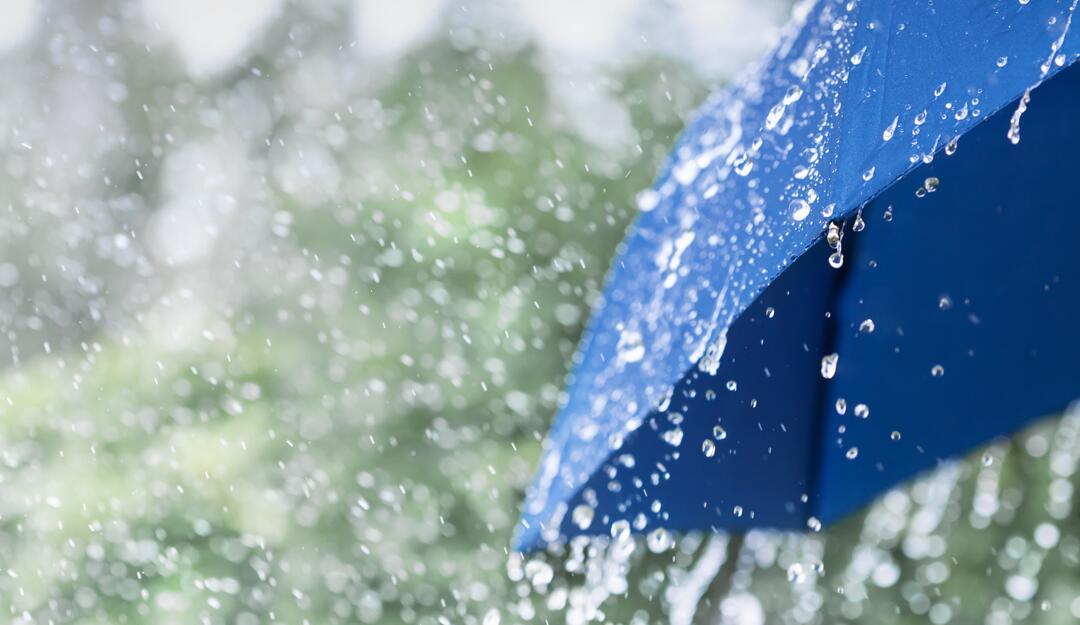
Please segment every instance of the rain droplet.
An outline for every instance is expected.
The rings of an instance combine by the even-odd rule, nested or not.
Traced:
[[[844,260],[843,253],[839,252],[835,252],[829,256],[829,264],[832,268],[837,269],[841,268],[843,264]]]
[[[572,513],[572,522],[582,530],[586,530],[591,526],[595,513],[594,509],[590,506],[586,504],[580,504],[575,507]]]
[[[838,362],[839,357],[837,353],[832,353],[822,357],[821,362],[821,374],[823,378],[830,379],[834,377]]]
[[[676,426],[675,428],[665,431],[662,435],[663,440],[673,447],[677,447],[681,445],[684,433],[682,429]]]
[[[891,205],[885,209],[883,213],[883,219],[887,222],[891,222],[893,218],[893,213]]]
[[[737,382],[734,380],[728,380],[725,385],[726,389],[729,391],[733,392],[737,390]]]
[[[669,549],[673,543],[673,539],[671,533],[662,528],[657,528],[648,534],[646,540],[649,550],[654,553],[660,553]]]
[[[636,203],[640,212],[649,212],[655,209],[658,205],[661,198],[659,193],[652,189],[647,189],[638,193],[636,197]]]
[[[1008,56],[1002,56],[997,58],[996,62],[996,66],[1000,68],[1005,67],[1008,62]]]
[[[843,398],[838,398],[835,403],[835,407],[836,411],[839,415],[844,415],[847,410],[847,401]]]
[[[942,377],[944,374],[944,367],[939,364],[935,364],[931,369],[931,373],[933,377]]]
[[[727,432],[723,427],[719,425],[715,425],[713,429],[713,436],[718,442],[727,438]]]
[[[775,309],[772,307],[767,307],[765,311],[765,314],[767,318],[773,318],[775,314]]]
[[[934,93],[934,97],[938,97],[943,94],[947,86],[947,82],[943,82],[935,89]]]
[[[925,109],[918,113],[915,117],[913,121],[915,126],[920,126],[925,123],[927,116],[927,112]]]
[[[850,447],[845,454],[846,458],[850,460],[857,458],[859,452],[858,447]]]
[[[610,529],[612,538],[616,540],[625,540],[629,538],[631,534],[631,528],[628,521],[622,519],[616,521],[612,524]]]
[[[924,181],[923,187],[927,193],[931,193],[935,192],[940,185],[940,179],[934,176],[929,176]]]
[[[946,310],[951,309],[952,305],[952,299],[947,295],[941,295],[938,302],[938,306],[940,310]]]
[[[954,137],[945,145],[944,151],[947,156],[951,156],[955,153],[958,146],[958,137]]]
[[[716,452],[716,445],[714,441],[710,439],[704,439],[702,443],[702,451],[706,457],[710,458],[714,456]]]
[[[874,322],[871,318],[867,318],[862,322],[860,323],[859,330],[860,332],[869,333],[873,333],[876,327]]]
[[[789,208],[792,218],[797,222],[801,222],[808,217],[811,209],[809,204],[805,199],[797,198],[790,201]]]
[[[743,507],[739,505],[735,505],[733,508],[733,514],[737,517],[742,517],[744,512]]]
[[[862,177],[863,181],[870,181],[873,177],[876,169],[877,168],[873,166],[863,172]]]
[[[806,579],[806,575],[803,566],[797,562],[790,565],[787,570],[787,577],[789,581],[794,584],[802,583]]]
[[[854,408],[854,415],[859,418],[864,419],[868,418],[870,411],[867,405],[863,403],[858,403]]]
[[[889,126],[885,128],[882,134],[883,141],[887,142],[891,140],[895,134],[897,127],[899,118],[896,116],[889,125]]]
[[[899,441],[901,438],[901,433],[895,430],[891,432],[890,436],[891,440],[895,441]]]

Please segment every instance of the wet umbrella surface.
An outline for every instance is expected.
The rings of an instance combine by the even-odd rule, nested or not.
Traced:
[[[1018,3],[1012,0],[935,3],[819,2],[806,10],[761,69],[735,87],[713,96],[681,138],[655,188],[639,195],[641,215],[623,245],[586,335],[519,527],[517,545],[523,549],[577,534],[764,527],[817,530],[854,510],[897,482],[996,435],[1010,434],[1032,419],[1061,410],[1080,392],[1076,355],[1080,349],[1080,256],[1074,243],[1080,212],[1074,210],[1080,74],[1066,68],[1080,56],[1080,34],[1070,30],[1077,2]]]

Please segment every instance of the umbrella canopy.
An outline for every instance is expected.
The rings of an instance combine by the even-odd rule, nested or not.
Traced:
[[[962,0],[909,2],[822,0],[801,10],[780,45],[749,79],[712,97],[685,132],[654,188],[639,196],[640,216],[624,242],[578,352],[565,403],[550,433],[534,485],[529,490],[515,544],[522,550],[577,534],[602,534],[623,528],[818,528],[856,509],[899,481],[995,436],[1011,433],[1032,419],[1055,412],[1080,394],[1080,219],[1076,189],[1080,135],[1080,69],[1065,69],[1080,57],[1080,34],[1070,31],[1078,1]]]

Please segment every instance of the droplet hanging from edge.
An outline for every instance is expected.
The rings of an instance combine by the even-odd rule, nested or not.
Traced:
[[[1017,106],[1010,119],[1010,125],[1007,134],[1008,140],[1014,145],[1019,143],[1020,139],[1020,124],[1021,118],[1026,111],[1029,103],[1031,90],[1027,89],[1022,95]]]
[[[840,252],[835,252],[829,256],[829,263],[832,268],[837,269],[841,268],[843,264],[844,260],[843,254]]]

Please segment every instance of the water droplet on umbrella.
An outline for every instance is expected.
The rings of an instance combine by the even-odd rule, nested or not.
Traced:
[[[805,199],[797,198],[791,201],[789,205],[789,210],[793,219],[798,222],[804,221],[810,212],[810,205]]]
[[[843,398],[838,398],[835,403],[835,407],[836,411],[839,415],[845,415],[847,408],[847,401]]]
[[[707,389],[705,392],[705,399],[708,401],[712,401],[716,399],[717,395],[715,391],[711,389]]]
[[[915,126],[920,126],[925,123],[927,116],[927,112],[925,109],[918,113],[915,117],[913,121]]]
[[[739,505],[735,505],[733,508],[733,514],[737,517],[742,517],[744,512],[743,507]]]
[[[901,438],[901,433],[895,430],[891,432],[890,436],[891,440],[895,441],[899,441]]]
[[[784,96],[782,101],[785,106],[790,105],[797,101],[801,98],[803,91],[799,85],[796,84],[789,87]]]
[[[753,161],[747,152],[740,152],[732,161],[733,168],[736,174],[740,176],[745,176],[749,174],[753,167]]]
[[[863,181],[870,181],[873,177],[876,169],[877,168],[873,166],[863,172],[862,177]]]
[[[772,307],[767,307],[765,311],[766,317],[770,319],[774,317],[775,313],[775,309]]]
[[[945,145],[944,151],[947,156],[951,156],[955,153],[958,146],[958,137],[954,137]]]
[[[857,458],[859,452],[858,447],[850,447],[845,454],[846,458],[850,460]]]
[[[947,295],[943,295],[939,297],[938,305],[939,309],[944,310],[949,310],[952,306],[952,302],[951,298]]]
[[[852,225],[852,232],[860,232],[864,230],[866,226],[865,221],[862,215],[862,209],[860,208],[857,213]]]
[[[737,382],[734,380],[728,380],[725,385],[726,389],[729,391],[733,392],[737,390]]]
[[[786,110],[784,103],[778,103],[772,107],[766,117],[764,128],[767,130],[773,130],[777,125],[783,116]]]
[[[934,93],[934,97],[938,97],[943,94],[947,86],[947,82],[943,82],[935,89]]]
[[[868,418],[870,411],[867,405],[863,403],[858,403],[854,408],[854,415],[859,418],[864,419]]]
[[[835,252],[829,256],[829,263],[832,268],[837,269],[841,268],[843,264],[844,260],[843,253],[839,252]]]
[[[820,576],[825,573],[825,566],[823,562],[819,560],[815,560],[811,565],[812,569],[816,575]]]
[[[645,349],[641,333],[634,330],[627,329],[623,329],[617,345],[618,357],[619,362],[630,363],[640,361],[645,354]]]
[[[839,357],[837,353],[832,353],[822,357],[821,362],[821,374],[823,378],[830,379],[834,377],[838,362]]]
[[[822,528],[822,524],[818,518],[812,516],[807,519],[807,528],[814,532],[819,532]]]
[[[675,428],[665,431],[662,435],[663,440],[673,447],[677,447],[681,445],[684,433],[682,429],[676,426]]]
[[[864,46],[860,50],[850,57],[851,64],[857,66],[861,63],[868,47]]]
[[[715,425],[713,429],[713,437],[718,441],[726,439],[727,435],[726,431],[723,427],[719,425]]]
[[[580,504],[575,507],[572,513],[572,522],[582,530],[586,530],[591,526],[595,513],[594,509],[590,506],[586,504]]]
[[[702,443],[702,451],[706,457],[710,458],[714,456],[716,452],[716,445],[714,441],[710,439],[704,439]]]
[[[787,570],[787,577],[789,581],[794,584],[802,583],[806,579],[806,575],[803,566],[797,562],[790,565]]]
[[[652,189],[647,189],[638,193],[636,197],[636,203],[640,212],[648,212],[654,210],[657,206],[661,198],[658,192]]]
[[[997,58],[996,62],[996,66],[1000,68],[1005,67],[1008,62],[1008,56],[1002,56]]]
[[[940,184],[940,179],[934,176],[929,176],[924,181],[923,187],[927,193],[932,193],[936,191]]]
[[[860,332],[869,333],[873,333],[876,327],[874,322],[871,318],[867,318],[860,324],[859,329]]]
[[[943,376],[944,372],[944,368],[941,364],[936,364],[931,368],[931,373],[933,377],[939,377]]]
[[[628,521],[620,519],[612,523],[610,530],[612,538],[616,540],[625,540],[630,538],[631,534],[631,528]]]
[[[895,134],[897,127],[899,119],[897,115],[892,121],[883,131],[882,135],[883,141],[887,142],[891,140]]]

